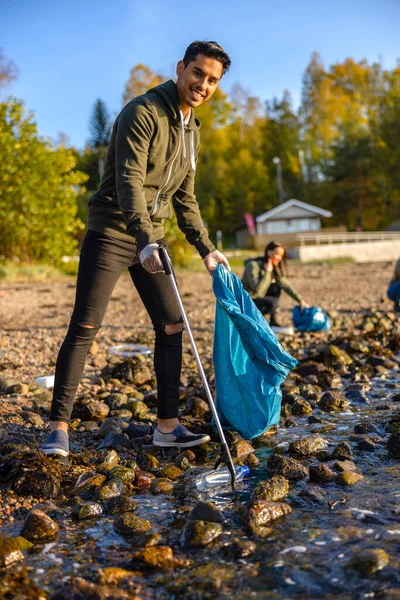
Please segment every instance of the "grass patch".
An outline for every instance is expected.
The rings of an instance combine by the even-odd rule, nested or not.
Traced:
[[[314,265],[325,265],[323,264],[333,265],[355,264],[356,260],[351,256],[340,256],[340,257],[320,259],[312,260],[304,262],[301,264]]]
[[[20,263],[16,263],[12,261],[5,261],[0,263],[0,280],[5,281],[30,280],[48,280],[62,277],[66,275],[76,275],[78,263],[67,263],[63,264],[62,268],[57,268],[50,265],[42,264]]]

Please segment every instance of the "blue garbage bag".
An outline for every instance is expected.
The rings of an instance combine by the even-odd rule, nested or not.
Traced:
[[[400,280],[394,282],[390,284],[387,291],[387,295],[390,300],[394,302],[400,302]]]
[[[318,307],[312,307],[301,310],[300,306],[295,306],[292,313],[293,325],[297,330],[305,332],[313,332],[326,331],[330,329],[330,322],[328,317],[322,309]]]
[[[223,427],[238,431],[246,440],[261,435],[271,426],[279,422],[282,396],[280,386],[288,374],[297,365],[297,360],[283,349],[269,325],[248,294],[244,289],[240,280],[220,264],[213,274],[213,290],[217,300],[216,305],[213,359],[214,357],[216,395],[216,408]]]

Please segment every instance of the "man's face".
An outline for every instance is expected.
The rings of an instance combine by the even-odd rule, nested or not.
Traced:
[[[217,88],[222,75],[223,66],[220,62],[212,58],[207,57],[202,54],[198,54],[195,60],[190,62],[185,68],[184,61],[179,61],[177,68],[177,84],[182,108],[185,112],[188,108],[194,108],[209,100]]]

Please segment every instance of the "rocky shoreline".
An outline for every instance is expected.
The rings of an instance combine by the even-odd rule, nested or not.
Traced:
[[[235,462],[249,466],[251,473],[234,494],[227,487],[204,493],[197,491],[194,478],[212,467],[219,455],[219,445],[194,359],[186,339],[181,390],[182,422],[195,431],[210,433],[211,442],[192,451],[162,450],[151,445],[151,426],[155,419],[155,382],[149,357],[123,358],[108,354],[109,346],[127,342],[152,346],[152,333],[146,315],[124,277],[117,289],[103,328],[93,343],[73,414],[69,465],[40,455],[37,450],[44,437],[52,394],[35,383],[35,376],[51,374],[73,300],[72,282],[2,285],[5,310],[0,348],[0,566],[1,577],[0,600],[42,598],[57,600],[140,598],[146,599],[255,598],[399,598],[400,514],[398,461],[400,457],[400,384],[399,380],[400,320],[383,297],[391,266],[386,264],[376,276],[368,265],[321,266],[298,267],[293,282],[309,301],[327,309],[334,324],[330,333],[297,335],[282,339],[283,346],[300,361],[283,385],[282,417],[279,428],[249,442],[234,432],[227,433]],[[211,385],[213,381],[212,361],[213,303],[208,275],[179,275],[181,290]],[[284,300],[281,321],[288,322],[290,301]]]

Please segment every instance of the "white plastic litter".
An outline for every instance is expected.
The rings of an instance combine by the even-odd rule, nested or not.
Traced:
[[[43,376],[35,378],[35,381],[41,386],[46,389],[48,389],[54,387],[54,384],[55,376],[53,375],[49,376]]]
[[[127,357],[125,358],[133,357],[139,355],[148,355],[152,354],[152,350],[145,346],[137,344],[131,344],[125,343],[127,344],[120,344],[109,348],[109,353],[118,356]]]
[[[279,554],[285,554],[290,552],[303,553],[307,551],[307,548],[304,546],[298,545],[300,546],[295,546],[289,547],[279,552]]]
[[[275,332],[273,333],[278,334],[292,336],[294,335],[294,328],[291,326],[286,327],[280,326],[272,326],[271,329]]]

